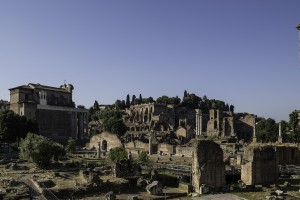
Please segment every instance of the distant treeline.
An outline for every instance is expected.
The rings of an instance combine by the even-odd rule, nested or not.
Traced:
[[[176,107],[184,107],[192,109],[201,109],[204,114],[208,114],[210,109],[218,109],[224,111],[230,111],[234,112],[234,106],[224,102],[225,101],[213,99],[208,99],[206,95],[205,94],[202,98],[193,93],[188,93],[185,89],[182,99],[177,96],[175,97],[169,97],[165,95],[158,97],[155,101],[152,97],[144,98],[143,99],[141,93],[137,99],[136,95],[131,95],[131,99],[129,94],[127,95],[126,100],[116,100],[113,106],[117,108],[122,109],[128,108],[132,105],[136,105],[155,102],[157,103],[164,104],[170,104],[175,106]]]

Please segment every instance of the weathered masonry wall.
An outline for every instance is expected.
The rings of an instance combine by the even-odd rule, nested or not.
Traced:
[[[72,108],[61,107],[55,106],[47,106],[37,105],[36,118],[39,125],[39,133],[59,142],[65,143],[70,137],[77,139],[85,139],[88,135],[88,118],[86,109]]]
[[[286,144],[286,145],[282,146],[284,145],[279,146],[275,146],[277,163],[280,165],[299,165],[300,163],[300,151],[298,146],[293,145]]]
[[[277,180],[278,174],[277,166],[276,161],[276,154],[275,149],[271,146],[257,146],[253,147],[249,147],[245,149],[243,162],[244,162],[241,167],[241,178],[243,182],[247,185],[268,184],[274,183]]]
[[[200,188],[202,184],[206,184],[208,186],[218,190],[223,187],[226,183],[225,178],[225,165],[223,161],[223,152],[219,145],[211,140],[196,140],[193,144],[193,152],[192,175],[192,184],[194,188],[195,192],[200,193]]]
[[[300,165],[300,152],[299,148],[295,145],[291,144],[279,145],[273,144],[275,145],[265,145],[260,144],[248,146],[244,151],[243,163],[241,166],[241,178],[243,182],[247,185],[268,184],[275,183],[278,177],[279,170],[278,169],[278,165]]]

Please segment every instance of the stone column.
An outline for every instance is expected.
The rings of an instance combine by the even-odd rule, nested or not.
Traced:
[[[199,132],[202,137],[202,113],[201,113],[200,117],[199,120],[200,118],[199,129],[200,129]]]
[[[279,130],[278,143],[283,143],[282,137],[282,133],[281,122],[279,122]]]
[[[97,155],[98,160],[101,156],[101,140],[98,144]]]
[[[254,118],[253,122],[254,120],[253,127],[253,138],[252,142],[255,143],[257,142],[256,135],[256,117],[254,117]]]
[[[195,125],[196,131],[196,137],[198,137],[202,135],[202,114],[200,109],[196,109],[195,112],[196,110],[196,125],[195,123],[196,127]]]
[[[85,126],[86,124],[85,138],[88,139],[89,137],[89,133],[88,120],[88,114],[86,111],[85,116],[85,124],[86,122]]]
[[[132,155],[130,151],[128,154],[128,160],[132,160]]]
[[[153,133],[152,130],[149,134],[149,155],[152,155],[152,147],[153,137]]]
[[[225,137],[226,135],[226,120],[227,119],[223,118],[222,127],[222,137]]]
[[[76,112],[72,112],[71,114],[72,122],[71,120],[72,134],[72,138],[77,139],[78,139],[78,134],[77,136],[78,132],[78,125],[77,125],[78,123],[77,114]]]
[[[84,134],[84,119],[83,114],[82,112],[78,112],[78,139],[82,139]]]

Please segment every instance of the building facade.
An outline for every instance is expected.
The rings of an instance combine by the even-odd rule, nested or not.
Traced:
[[[66,85],[66,84],[59,87],[53,87],[37,84],[29,83],[28,85],[24,85],[9,89],[10,91],[10,110],[21,116],[24,116],[29,119],[36,120],[38,124],[40,134],[63,143],[67,141],[70,137],[76,139],[83,139],[88,137],[88,110],[81,106],[74,107],[76,106],[72,99],[72,92],[74,88],[71,84]]]

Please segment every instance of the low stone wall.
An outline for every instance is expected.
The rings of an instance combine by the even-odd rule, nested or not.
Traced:
[[[179,183],[179,187],[178,185],[179,190],[180,190],[187,193],[188,194],[192,192],[192,185],[187,183]]]
[[[176,146],[176,155],[181,156],[188,157],[192,157],[192,152],[193,148],[192,147],[184,146]]]
[[[174,154],[177,152],[173,151],[177,149],[174,148],[174,145],[166,144],[159,144],[158,147],[158,153],[162,153],[170,155],[170,154]]]

